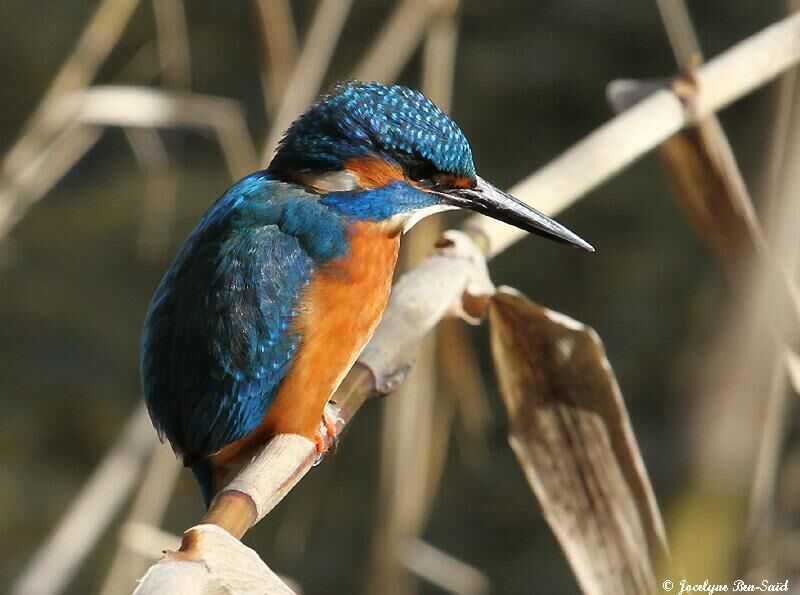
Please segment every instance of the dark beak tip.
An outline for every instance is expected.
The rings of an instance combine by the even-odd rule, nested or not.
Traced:
[[[554,220],[513,196],[478,177],[476,187],[467,189],[459,188],[447,193],[440,193],[447,203],[460,208],[464,208],[478,212],[531,233],[590,252],[595,252],[595,248],[576,234]]]

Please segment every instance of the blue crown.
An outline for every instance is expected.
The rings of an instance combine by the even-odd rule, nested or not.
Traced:
[[[476,175],[470,147],[464,134],[456,124],[423,94],[402,86],[352,81],[338,85],[295,121],[287,131],[269,168],[271,172],[323,171],[339,169],[349,159],[373,155],[405,165],[409,161],[427,161],[438,171],[475,180]]]

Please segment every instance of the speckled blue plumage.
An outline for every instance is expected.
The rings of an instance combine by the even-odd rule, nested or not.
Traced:
[[[166,437],[188,465],[193,466],[206,498],[210,492],[210,471],[203,466],[203,459],[253,431],[263,418],[303,339],[290,328],[300,309],[302,289],[312,280],[315,271],[329,261],[348,253],[347,222],[355,220],[378,220],[429,201],[431,196],[404,185],[358,193],[334,193],[321,198],[293,185],[277,180],[265,172],[258,172],[236,183],[212,206],[186,241],[156,291],[145,322],[141,350],[141,367],[145,399],[152,419],[161,436]]]
[[[167,437],[188,465],[250,432],[258,425],[303,338],[288,331],[298,311],[298,299],[303,286],[309,282],[317,265],[342,254],[348,249],[343,219],[311,198],[305,191],[274,180],[262,172],[247,177],[230,188],[209,210],[187,240],[156,291],[145,324],[142,342],[142,375],[147,406],[159,433]]]
[[[371,154],[393,162],[410,157],[428,161],[436,170],[474,179],[476,175],[469,144],[460,128],[434,104],[421,93],[402,86],[352,81],[338,86],[303,115],[289,128],[270,167],[270,171],[321,171],[341,169],[343,163],[349,159]]]
[[[475,178],[469,146],[459,128],[421,94],[401,87],[349,82],[321,100],[291,127],[270,167],[238,181],[208,210],[179,252],[156,291],[145,322],[141,348],[141,368],[145,398],[154,425],[193,470],[207,501],[211,495],[212,471],[206,459],[233,441],[248,436],[262,421],[298,350],[302,349],[303,338],[291,325],[303,307],[303,288],[313,281],[315,273],[329,261],[348,255],[348,225],[358,220],[382,221],[401,213],[437,204],[438,198],[400,180],[379,188],[317,194],[295,181],[294,173],[338,170],[349,158],[380,157],[403,165],[403,160],[425,160],[439,171]]]

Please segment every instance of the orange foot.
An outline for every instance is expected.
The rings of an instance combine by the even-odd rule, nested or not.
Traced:
[[[335,411],[328,405],[326,405],[319,428],[315,433],[314,438],[318,456],[317,462],[318,464],[327,453],[333,454],[336,450],[338,439],[336,431],[336,421],[338,421],[338,417]]]

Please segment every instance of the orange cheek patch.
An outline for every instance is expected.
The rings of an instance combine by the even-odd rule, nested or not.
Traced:
[[[437,183],[447,187],[456,188],[470,188],[473,184],[469,177],[456,176],[444,174],[439,174],[436,178]]]
[[[383,187],[393,182],[405,180],[405,176],[401,168],[396,165],[380,159],[370,157],[350,159],[344,163],[344,167],[349,170],[356,176],[359,186],[364,189]]]

